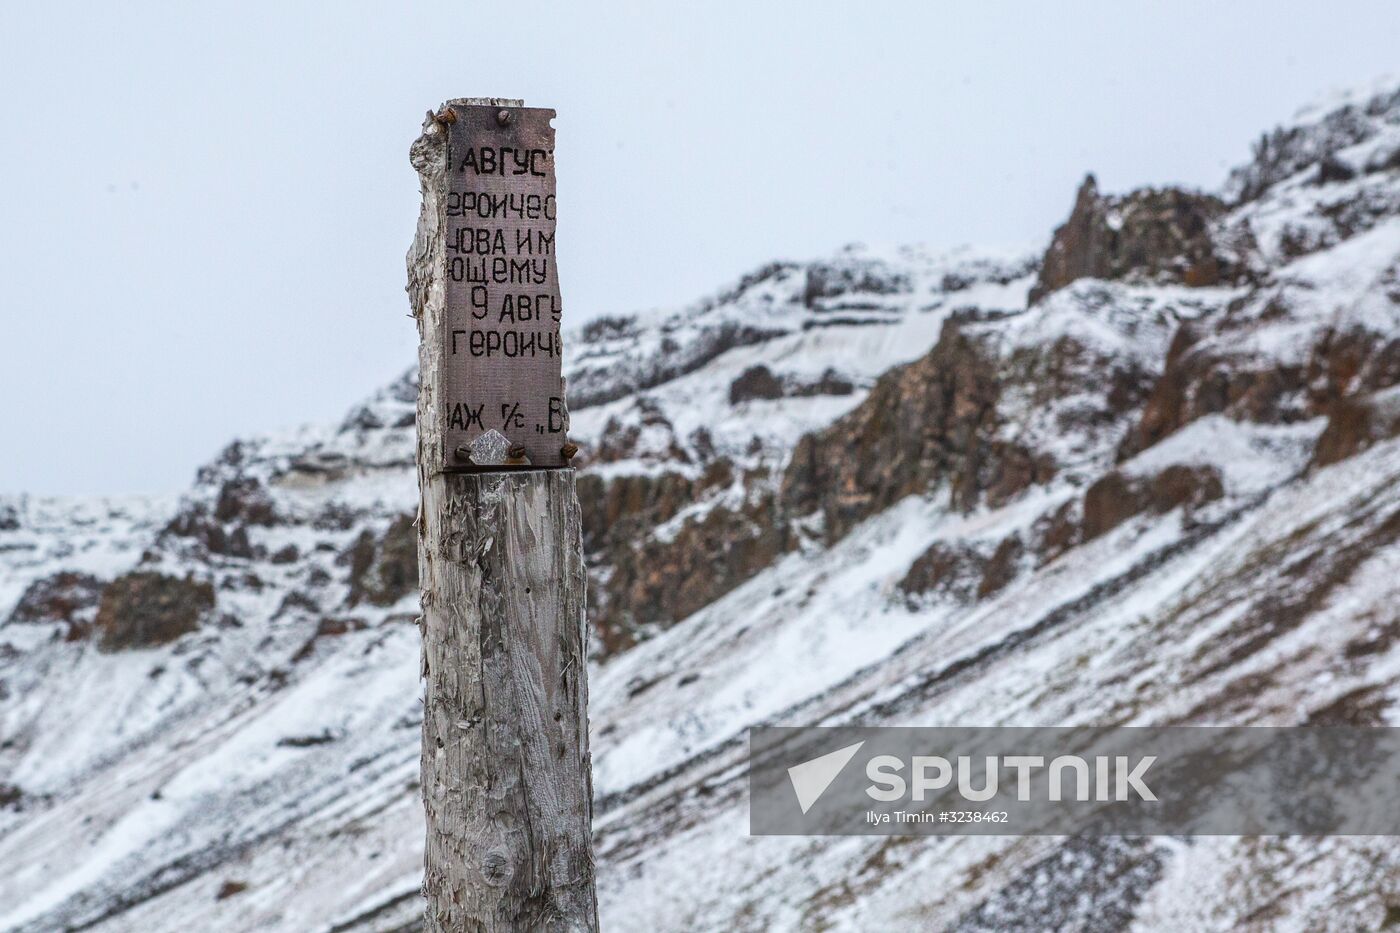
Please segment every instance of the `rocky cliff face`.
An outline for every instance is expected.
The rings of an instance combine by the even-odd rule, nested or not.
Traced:
[[[1400,915],[1396,847],[1375,839],[793,839],[745,835],[744,731],[754,723],[1396,723],[1400,599],[1400,92],[1348,100],[1267,135],[1221,193],[1155,190],[1103,195],[1089,179],[1045,251],[1024,257],[852,249],[816,264],[776,263],[678,313],[606,318],[573,335],[568,365],[591,584],[593,728],[600,896],[609,929],[942,928],[1374,929]],[[0,501],[0,929],[408,930],[415,927],[422,833],[416,782],[420,719],[414,547],[413,380],[411,373],[354,408],[341,425],[232,442],[179,501]]]
[[[1211,224],[1225,212],[1224,203],[1217,197],[1174,189],[1136,191],[1122,197],[1101,196],[1092,174],[1081,185],[1068,221],[1057,229],[1041,264],[1037,282],[1029,297],[1031,303],[1081,278],[1113,280],[1132,278],[1141,281],[1179,282],[1189,286],[1208,286],[1236,280],[1242,274],[1212,236]]]

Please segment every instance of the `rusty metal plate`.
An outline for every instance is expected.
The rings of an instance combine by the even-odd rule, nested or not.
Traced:
[[[446,311],[443,330],[444,392],[441,402],[445,469],[456,470],[567,466],[561,450],[569,427],[562,374],[561,303],[555,255],[556,196],[553,109],[454,104],[455,122],[447,124],[449,181],[446,208]]]

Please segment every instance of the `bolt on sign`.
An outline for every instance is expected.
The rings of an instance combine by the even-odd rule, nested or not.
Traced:
[[[561,304],[555,254],[556,198],[553,109],[454,104],[446,126],[448,143],[445,264],[446,310],[444,325],[445,392],[441,400],[445,469],[460,470],[566,466],[567,414],[562,373]]]

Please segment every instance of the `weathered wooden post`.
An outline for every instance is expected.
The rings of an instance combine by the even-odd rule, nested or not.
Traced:
[[[591,835],[592,802],[586,688],[585,569],[561,371],[551,110],[523,108],[521,100],[463,98],[430,113],[410,155],[421,180],[422,209],[408,263],[408,288],[420,335],[420,388],[417,408],[423,667],[426,689],[422,742],[422,789],[427,821],[424,890],[428,931],[597,930]]]

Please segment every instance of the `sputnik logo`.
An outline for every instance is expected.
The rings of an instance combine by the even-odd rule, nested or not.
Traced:
[[[804,816],[823,794],[865,742],[861,741],[826,754],[787,769],[791,781],[802,812]]]

